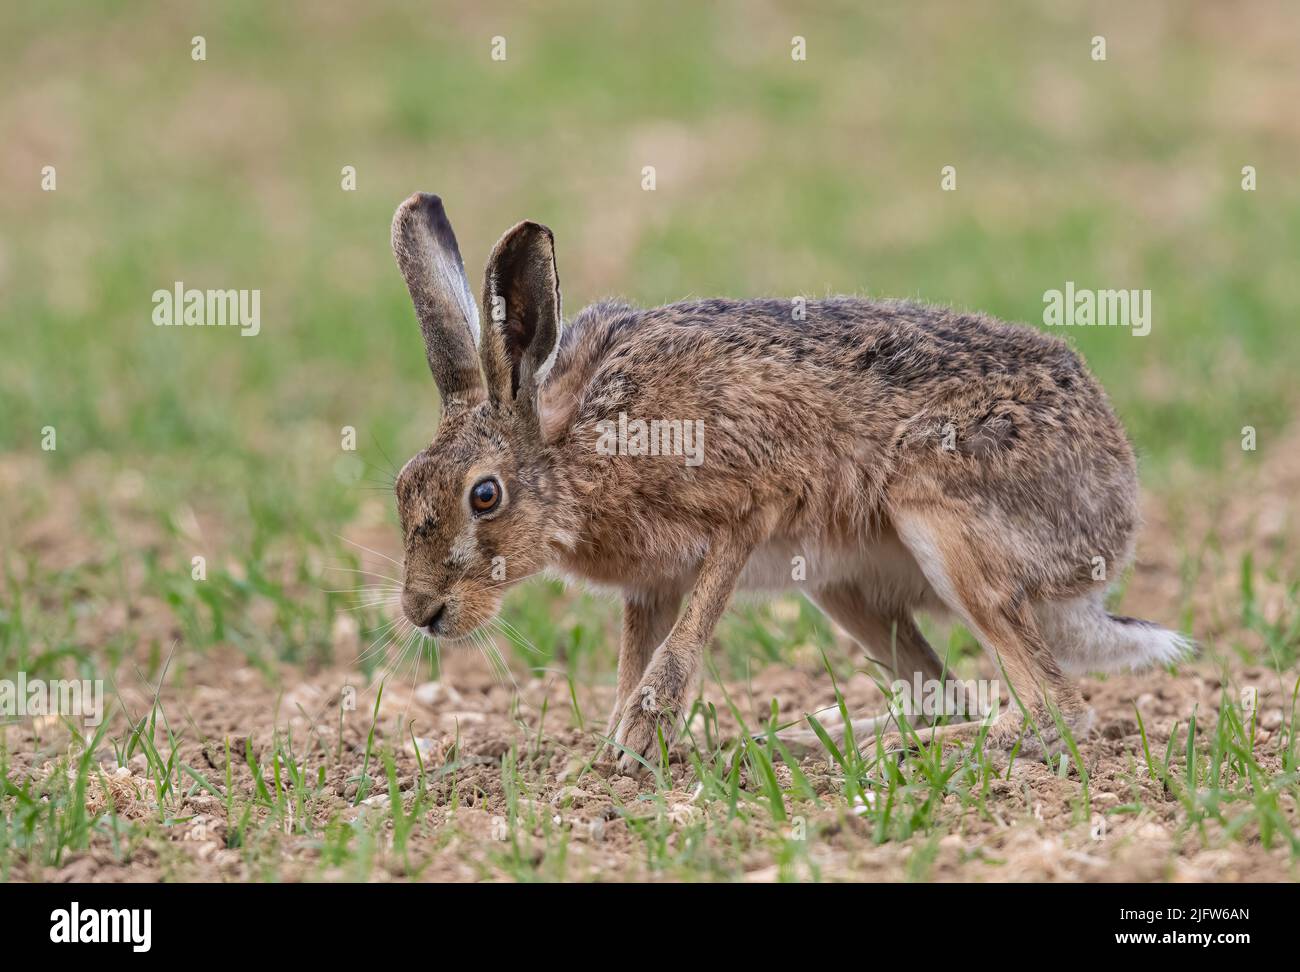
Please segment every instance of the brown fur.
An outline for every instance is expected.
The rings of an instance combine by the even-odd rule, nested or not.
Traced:
[[[887,668],[937,678],[943,667],[910,618],[919,607],[956,611],[997,660],[1028,715],[1051,726],[1050,707],[1075,727],[1083,725],[1083,703],[1037,631],[1035,609],[1098,596],[1105,583],[1092,579],[1097,556],[1114,578],[1130,559],[1137,522],[1135,457],[1101,389],[1065,343],[1030,328],[911,302],[840,299],[807,302],[803,321],[781,300],[701,300],[642,310],[611,303],[587,307],[564,329],[550,373],[543,373],[559,329],[559,290],[551,233],[537,224],[521,223],[498,242],[485,274],[480,383],[466,381],[462,343],[429,341],[439,311],[457,325],[459,281],[419,279],[462,265],[449,228],[419,238],[434,253],[399,260],[424,327],[432,372],[461,379],[432,444],[408,463],[396,483],[406,554],[404,609],[418,625],[436,603],[446,605],[436,633],[456,638],[492,617],[507,586],[548,567],[624,592],[625,618],[612,734],[626,754],[654,755],[660,730],[671,740],[719,615],[737,586],[779,587],[779,567],[796,555],[808,560],[808,594]],[[678,456],[609,456],[597,451],[603,423],[622,413],[633,419],[704,420],[704,462],[691,468]],[[491,516],[474,517],[465,497],[476,481],[491,473],[505,486],[505,499]],[[394,226],[446,222],[436,197],[415,196],[400,208]],[[1003,717],[993,738],[1009,744],[1020,722]],[[493,557],[504,557],[505,581],[492,578]]]

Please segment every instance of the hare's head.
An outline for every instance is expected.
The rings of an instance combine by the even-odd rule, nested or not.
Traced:
[[[396,494],[404,541],[403,611],[410,621],[430,636],[462,637],[495,615],[507,585],[542,568],[547,536],[549,478],[538,420],[537,391],[556,349],[560,318],[560,298],[551,231],[533,222],[520,222],[498,241],[487,264],[483,294],[483,328],[453,232],[439,197],[419,192],[405,201],[395,213],[392,230],[393,249],[420,322],[428,363],[441,397],[442,420],[431,444],[407,462],[396,480]]]

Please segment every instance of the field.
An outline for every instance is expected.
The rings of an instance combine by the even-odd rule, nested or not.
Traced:
[[[0,10],[0,680],[102,679],[104,720],[6,713],[0,723],[0,878],[9,881],[633,880],[1294,881],[1300,874],[1300,752],[1293,721],[1300,681],[1300,339],[1296,327],[1300,246],[1300,78],[1294,56],[1300,8],[1279,2],[913,5],[658,4],[640,9],[564,2],[417,10],[397,3],[75,4],[61,0]],[[1066,334],[1106,387],[1140,454],[1145,521],[1135,568],[1117,584],[1115,609],[1190,632],[1200,653],[1175,669],[1085,679],[1096,728],[1055,765],[940,749],[877,761],[867,747],[782,760],[748,737],[830,705],[877,712],[885,701],[862,653],[801,597],[733,605],[717,636],[701,700],[669,761],[638,778],[618,777],[597,750],[613,695],[620,606],[612,598],[547,579],[520,585],[476,652],[392,638],[401,551],[390,478],[435,430],[439,405],[387,235],[394,206],[417,188],[443,195],[474,286],[497,235],[526,216],[554,229],[566,312],[612,294],[646,306],[687,297],[848,293],[921,298],[1043,327],[1044,292],[1066,286],[1150,290],[1151,331],[1077,326]],[[185,287],[260,290],[260,330],[154,326],[152,294]],[[962,679],[994,675],[967,631],[926,626]]]

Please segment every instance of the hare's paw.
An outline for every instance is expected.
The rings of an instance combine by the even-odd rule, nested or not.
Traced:
[[[1063,728],[1077,745],[1086,739],[1092,723],[1092,711],[1085,709],[1063,715],[1038,708],[1028,720],[1019,712],[1003,711],[988,724],[973,722],[916,729],[904,735],[894,732],[884,734],[877,742],[879,755],[914,750],[920,745],[942,745],[946,748],[980,749],[997,763],[1003,761],[1014,752],[1022,759],[1035,759],[1050,762],[1071,750]]]
[[[946,751],[960,749],[972,751],[979,747],[989,756],[1002,757],[1014,747],[1014,736],[1011,725],[1002,716],[985,731],[979,723],[964,723],[910,729],[905,732],[893,731],[883,733],[863,744],[864,755],[874,752],[877,759],[892,755],[903,757],[916,752],[921,748],[941,747]]]
[[[1021,758],[1056,763],[1061,757],[1071,755],[1072,749],[1086,741],[1093,725],[1093,712],[1089,707],[1067,712],[1052,712],[1041,706],[1033,706],[1028,718],[1020,712],[1004,711],[990,724],[986,745],[987,750],[1008,754],[1015,750]]]
[[[666,744],[671,745],[675,731],[676,707],[666,703],[650,686],[643,686],[624,706],[613,736],[614,742],[621,747],[617,760],[617,770],[624,775],[638,775],[645,767],[635,756],[639,756],[652,766],[656,765],[659,758],[659,739],[661,733]]]

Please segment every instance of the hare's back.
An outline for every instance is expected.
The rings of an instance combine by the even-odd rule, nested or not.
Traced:
[[[641,310],[621,304],[596,304],[580,313],[564,332],[552,376],[578,391],[601,372],[623,378],[634,372],[641,385],[651,373],[696,375],[714,384],[730,379],[749,383],[769,377],[787,383],[798,380],[816,386],[827,380],[838,387],[861,384],[877,391],[889,389],[900,397],[899,406],[911,405],[957,383],[986,385],[1004,379],[1025,387],[1055,387],[1064,393],[1089,397],[1099,392],[1077,356],[1064,342],[1027,326],[1008,324],[989,317],[910,301],[839,298],[810,300],[796,299],[717,299],[687,301]]]

